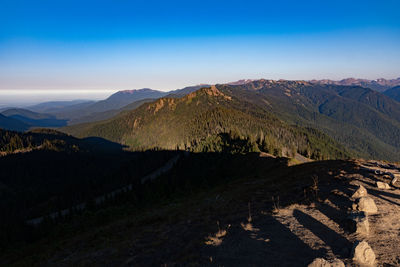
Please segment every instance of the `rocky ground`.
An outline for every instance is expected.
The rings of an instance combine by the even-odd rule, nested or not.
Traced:
[[[354,161],[355,165],[345,170],[341,170],[335,175],[330,171],[332,182],[316,185],[316,195],[318,200],[310,204],[294,204],[278,210],[272,216],[266,213],[246,221],[240,225],[230,226],[226,234],[222,237],[223,241],[206,250],[210,255],[210,264],[229,266],[261,266],[266,263],[270,266],[306,266],[315,258],[324,258],[331,261],[338,258],[348,266],[357,266],[361,264],[354,260],[354,248],[358,241],[366,241],[372,249],[376,257],[375,263],[370,265],[385,266],[400,266],[400,189],[395,185],[387,189],[377,189],[377,182],[389,184],[392,177],[375,173],[365,167],[383,170],[374,166],[376,162]],[[349,223],[349,214],[355,213],[353,205],[358,201],[352,196],[360,185],[364,186],[370,196],[376,204],[378,211],[374,214],[368,214],[369,228],[369,233],[362,231],[356,233]],[[384,170],[398,174],[397,170]]]

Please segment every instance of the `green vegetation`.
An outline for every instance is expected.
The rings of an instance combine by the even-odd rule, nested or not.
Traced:
[[[0,158],[0,207],[2,219],[0,223],[0,250],[11,243],[27,241],[34,237],[33,229],[25,224],[26,220],[42,216],[83,203],[91,202],[94,198],[130,184],[140,183],[140,178],[165,164],[168,160],[179,152],[173,151],[149,151],[137,153],[123,151],[121,146],[101,139],[79,139],[51,130],[38,130],[34,132],[20,133],[1,130],[0,148],[3,152]]]
[[[400,104],[382,94],[367,88],[355,86],[322,85],[299,81],[277,81],[260,80],[238,86],[222,85],[216,86],[224,93],[246,101],[273,113],[282,120],[288,123],[320,130],[351,151],[353,155],[359,157],[392,160],[397,160],[400,155]]]
[[[400,86],[396,86],[396,87],[391,88],[385,91],[384,92],[383,94],[399,102],[400,102]]]
[[[123,114],[107,121],[89,124],[69,126],[62,130],[80,137],[97,136],[127,145],[134,150],[144,150],[156,147],[164,149],[181,149],[198,152],[220,152],[229,150],[235,153],[242,153],[254,151],[262,151],[277,155],[293,156],[296,152],[314,159],[343,158],[351,156],[344,148],[322,133],[314,129],[291,126],[278,119],[275,115],[253,104],[222,93],[214,87],[201,89],[182,98],[162,98],[149,104],[145,104],[134,110]]]

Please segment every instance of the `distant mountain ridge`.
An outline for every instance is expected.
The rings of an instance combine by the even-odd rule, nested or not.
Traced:
[[[159,98],[164,96],[168,93],[160,91],[147,88],[142,89],[126,90],[116,92],[106,99],[97,102],[90,106],[88,109],[93,112],[103,112],[109,110],[122,108],[122,107],[139,100],[151,98]]]
[[[5,116],[0,113],[0,129],[10,130],[15,131],[25,131],[29,129],[30,127],[31,126],[17,119],[12,118]]]
[[[47,128],[54,127],[61,127],[67,125],[67,120],[57,119],[54,115],[42,113],[34,112],[30,110],[26,109],[18,108],[10,108],[0,112],[0,129],[24,132],[32,128],[43,127]]]
[[[66,120],[58,119],[53,115],[41,113],[34,112],[26,109],[20,109],[15,108],[11,109],[8,109],[4,111],[0,112],[4,115],[10,118],[12,118],[20,121],[30,126],[31,127],[61,127],[67,125],[67,121]]]
[[[38,126],[51,127],[57,127],[62,126],[66,123],[70,125],[82,123],[99,121],[112,118],[122,112],[132,110],[143,104],[166,96],[174,98],[178,98],[184,96],[204,87],[211,86],[207,84],[200,84],[166,92],[145,88],[141,89],[125,90],[119,91],[113,94],[106,99],[98,101],[87,101],[83,100],[71,101],[59,101],[47,102],[26,108],[32,111],[39,113],[45,113],[53,116],[62,123],[49,125],[45,123],[36,123]],[[390,89],[400,84],[400,78],[387,80],[383,79],[372,80],[362,79],[349,78],[338,81],[328,80],[314,80],[308,81],[309,84],[320,85],[355,86],[359,86],[372,89],[376,91],[387,91],[386,95],[396,100],[394,93],[390,93]],[[235,86],[246,86],[250,84],[257,83],[257,81],[269,81],[272,83],[278,83],[303,82],[301,81],[277,80],[268,80],[262,79],[258,80],[248,79],[243,79],[236,81],[227,83],[224,85]],[[32,125],[35,123],[31,121],[14,115],[14,118],[19,119]]]
[[[364,79],[348,78],[337,81],[328,79],[316,80],[311,80],[310,82],[318,84],[329,84],[333,85],[354,86],[360,86],[369,88],[377,91],[382,92],[390,88],[400,85],[400,76],[399,78],[393,79],[385,79],[381,78],[373,80]]]
[[[72,100],[70,101],[52,101],[40,103],[26,108],[32,111],[40,113],[51,113],[62,110],[67,109],[71,107],[85,105],[91,104],[95,102],[96,101],[86,100]]]

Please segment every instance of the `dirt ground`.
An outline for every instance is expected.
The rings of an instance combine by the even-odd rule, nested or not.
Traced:
[[[378,266],[400,266],[400,191],[398,187],[385,190],[376,188],[376,180],[390,183],[390,179],[366,171],[356,166],[366,162],[357,161],[355,168],[340,171],[338,175],[332,177],[332,183],[322,184],[318,187],[319,200],[309,205],[299,204],[294,204],[281,209],[272,215],[267,214],[258,216],[250,222],[246,221],[241,225],[231,225],[223,239],[219,245],[211,245],[205,250],[210,256],[210,265],[221,266],[307,266],[314,258],[321,257],[328,259],[340,258],[347,266],[352,266],[351,253],[353,245],[357,240],[366,240],[375,252]],[[346,226],[346,217],[352,209],[352,205],[354,201],[351,197],[360,184],[364,186],[377,205],[379,212],[375,215],[369,215],[370,231],[368,236],[356,234],[349,232]]]

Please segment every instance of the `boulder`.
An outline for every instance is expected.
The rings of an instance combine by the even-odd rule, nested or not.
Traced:
[[[362,241],[356,243],[353,248],[353,254],[352,252],[354,262],[357,263],[362,266],[375,266],[376,257],[374,252],[371,247],[370,247],[366,241]]]
[[[356,191],[352,196],[352,198],[356,199],[362,197],[366,196],[368,195],[367,191],[365,187],[361,185],[359,185],[359,187]]]
[[[376,185],[379,189],[391,189],[390,185],[386,183],[378,181],[377,180]]]
[[[357,212],[355,213],[351,213],[347,218],[347,223],[348,229],[352,232],[358,233],[358,234],[366,236],[369,235],[369,222],[366,213],[362,212]]]
[[[365,196],[367,197],[362,197],[358,199],[356,203],[353,207],[354,209],[358,211],[362,211],[366,213],[367,214],[373,214],[377,213],[378,210],[376,205],[374,201],[371,197]]]
[[[344,263],[340,260],[339,259],[335,259],[331,261],[328,261],[322,258],[315,258],[313,262],[308,265],[308,267],[345,267]]]

